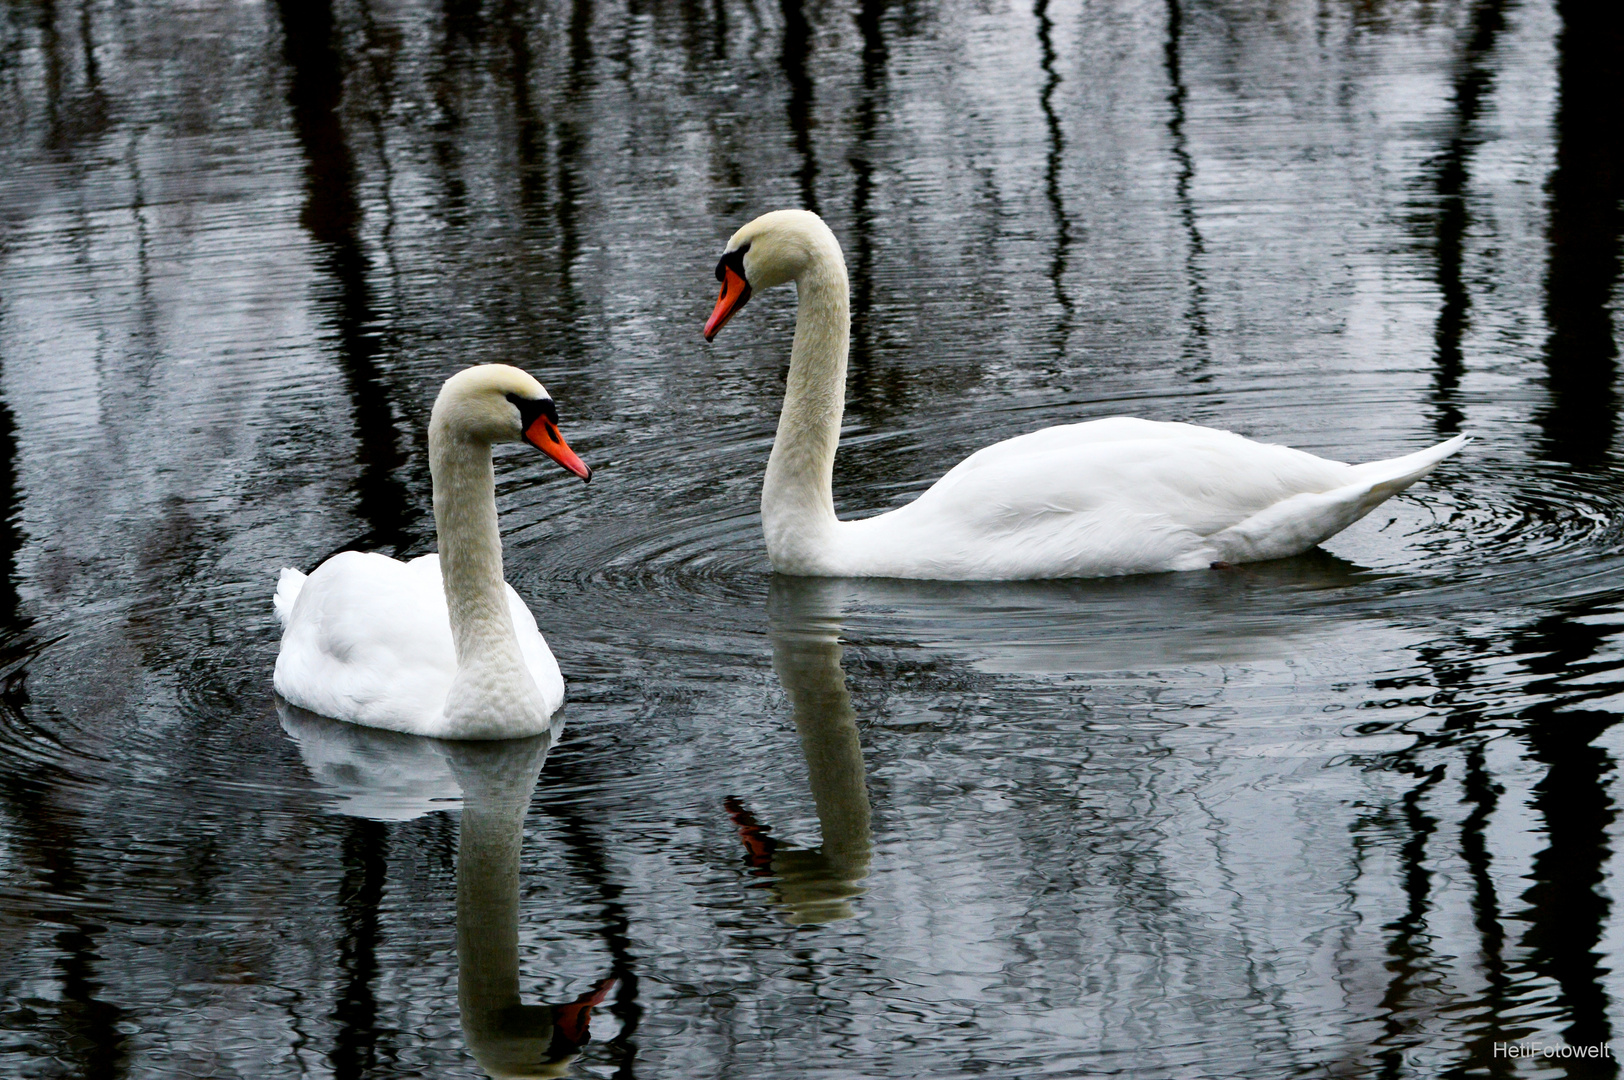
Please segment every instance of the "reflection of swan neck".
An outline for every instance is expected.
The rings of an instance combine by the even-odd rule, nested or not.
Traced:
[[[519,861],[525,804],[477,807],[470,798],[462,813],[457,881],[460,992],[465,1024],[472,1014],[487,1014],[519,1003],[518,952]]]
[[[820,616],[819,609],[829,597],[826,580],[775,578],[770,593],[774,668],[790,699],[820,826],[823,844],[814,852],[779,847],[772,860],[780,900],[789,911],[791,923],[826,922],[853,916],[847,900],[863,891],[858,883],[866,876],[871,859],[870,808],[856,717],[845,682],[837,624]]]
[[[847,275],[839,244],[820,221],[817,234],[808,233],[809,261],[797,280],[797,318],[783,407],[763,486],[762,509],[766,546],[775,569],[793,571],[814,565],[831,541],[837,523],[832,496],[832,472],[843,412],[850,326]]]
[[[828,640],[798,637],[782,638],[774,644],[775,667],[790,696],[797,729],[808,768],[810,784],[822,832],[824,854],[860,878],[867,866],[870,846],[870,806],[866,790],[863,759],[855,713],[844,680],[839,642],[831,636]]]
[[[492,1077],[557,1075],[558,1069],[547,1064],[554,1026],[551,1008],[520,1003],[518,937],[519,873],[524,821],[531,794],[549,746],[548,736],[517,742],[457,745],[452,765],[465,795],[459,833],[457,881],[458,999],[465,1039],[476,1059]]]
[[[503,574],[502,553],[494,491],[494,475],[490,444],[458,435],[444,417],[436,416],[429,427],[429,448],[440,565],[459,668],[475,665],[498,665],[526,673],[508,609]]]

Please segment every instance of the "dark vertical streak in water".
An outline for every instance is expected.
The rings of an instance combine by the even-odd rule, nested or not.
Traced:
[[[458,94],[461,84],[460,47],[477,39],[480,29],[478,3],[473,0],[444,0],[442,7],[443,34],[438,68],[430,78],[436,113],[431,149],[444,186],[443,212],[447,223],[460,226],[465,223],[467,191],[462,175],[462,149],[459,141],[463,127]]]
[[[82,92],[70,94],[67,84],[68,63],[64,60],[62,35],[57,25],[58,11],[53,0],[44,0],[39,6],[36,24],[40,33],[45,95],[47,145],[61,161],[67,161],[75,145],[102,134],[108,129],[109,113],[107,102],[100,86],[100,70],[95,57],[88,0],[82,0],[77,23],[86,83]]]
[[[399,273],[394,258],[393,238],[396,216],[393,198],[395,183],[389,148],[389,120],[394,110],[394,40],[380,33],[369,0],[358,0],[357,6],[362,34],[362,52],[368,59],[372,81],[377,93],[377,102],[367,109],[367,116],[376,144],[381,182],[378,187],[382,213],[379,234],[379,246],[382,259],[388,270],[388,278],[395,287],[398,299]]]
[[[22,493],[18,478],[18,444],[15,418],[8,402],[0,395],[0,634],[8,637],[25,627],[26,621],[22,614],[18,589],[18,558],[26,541],[22,525]]]
[[[1052,39],[1053,23],[1048,14],[1048,0],[1035,0],[1034,13],[1037,20],[1041,59],[1040,65],[1046,76],[1040,95],[1040,107],[1045,117],[1049,143],[1045,171],[1045,194],[1055,221],[1055,246],[1048,274],[1061,312],[1055,328],[1055,359],[1062,359],[1066,354],[1074,309],[1074,305],[1065,288],[1064,278],[1067,268],[1072,229],[1064,204],[1061,182],[1065,147],[1064,136],[1053,98],[1062,80],[1056,68],[1056,54]]]
[[[104,134],[108,129],[109,113],[107,99],[101,88],[100,68],[96,57],[91,15],[91,0],[81,0],[79,15],[79,32],[86,82],[85,93],[76,101],[75,114],[76,126],[81,137]]]
[[[547,131],[545,123],[538,119],[531,97],[531,86],[534,64],[528,33],[528,26],[517,0],[507,0],[502,10],[502,20],[507,41],[516,127],[519,195],[520,206],[528,224],[533,211],[545,204]]]
[[[579,318],[581,307],[573,272],[581,247],[579,229],[582,158],[586,142],[577,113],[589,111],[587,97],[591,88],[594,53],[590,34],[594,16],[591,0],[574,0],[569,27],[569,65],[566,87],[565,118],[557,123],[557,202],[556,209],[559,244],[559,302],[567,326],[573,326]],[[559,347],[568,348],[568,343],[579,339],[574,335],[564,335]]]
[[[60,997],[51,1020],[36,1019],[32,1025],[66,1074],[91,1080],[115,1080],[128,1074],[127,1037],[120,1028],[130,1019],[125,1009],[100,997],[104,989],[95,974],[101,961],[97,940],[107,929],[71,910],[30,912],[37,921],[63,926],[50,940],[60,953],[53,959],[60,978]],[[13,864],[31,866],[42,886],[42,895],[83,901],[98,891],[79,864],[77,854],[94,848],[64,806],[75,780],[58,766],[35,759],[27,769],[0,769],[0,802],[14,822],[3,834],[14,852]],[[0,663],[6,670],[0,685],[0,707],[10,714],[0,726],[16,731],[32,728],[25,678],[28,664],[38,646],[30,640],[29,621],[20,608],[18,559],[24,545],[22,488],[18,475],[17,421],[8,401],[0,395]],[[64,71],[55,5],[46,1],[39,6],[38,20],[43,58],[48,147],[63,161],[75,137],[105,122],[91,38],[88,7],[82,7],[80,24],[89,90],[75,104],[64,100]]]
[[[1199,362],[1210,359],[1205,290],[1201,264],[1205,254],[1205,243],[1197,222],[1191,192],[1195,170],[1185,130],[1187,91],[1182,72],[1183,14],[1180,0],[1169,0],[1167,40],[1164,52],[1164,62],[1170,88],[1168,99],[1170,109],[1168,127],[1172,151],[1177,167],[1175,193],[1179,214],[1187,236],[1186,273],[1190,290],[1189,330],[1193,338],[1185,348],[1186,358]]]
[[[817,165],[811,139],[813,84],[807,68],[812,49],[811,29],[804,13],[802,0],[780,0],[784,24],[781,58],[781,65],[789,86],[788,119],[794,135],[794,146],[803,163],[797,173],[803,208],[819,213],[816,191]]]
[[[1558,984],[1569,1022],[1563,1036],[1570,1046],[1591,1046],[1607,1042],[1610,1036],[1607,995],[1600,982],[1605,971],[1598,949],[1611,903],[1601,891],[1611,850],[1605,835],[1617,812],[1604,787],[1614,766],[1608,753],[1590,743],[1617,720],[1607,712],[1550,712],[1528,725],[1529,756],[1548,767],[1545,777],[1536,785],[1533,806],[1545,822],[1549,845],[1535,857],[1531,874],[1535,883],[1522,897],[1530,904],[1525,916],[1531,925],[1521,942],[1531,953],[1529,965]],[[1611,1062],[1591,1061],[1569,1075],[1614,1076],[1617,1070]]]
[[[568,859],[579,875],[591,883],[602,899],[602,936],[611,958],[611,975],[619,980],[614,1003],[609,1010],[621,1024],[619,1034],[605,1044],[619,1061],[615,1076],[618,1080],[634,1080],[638,1045],[634,1039],[644,1010],[638,1000],[639,981],[631,948],[631,921],[629,911],[620,898],[624,888],[618,881],[602,845],[585,820],[569,809],[561,806],[550,806],[545,809],[559,824],[561,834],[568,850]],[[551,770],[555,781],[571,786],[588,781],[577,774],[572,762],[562,762]],[[601,782],[602,777],[594,777],[593,782]]]
[[[727,56],[727,46],[728,24],[725,0],[712,0],[713,47],[713,57],[718,60],[724,60]]]
[[[396,471],[403,462],[387,388],[377,363],[380,351],[379,325],[367,284],[368,265],[359,234],[361,209],[356,190],[355,166],[339,114],[344,81],[341,59],[334,41],[335,27],[330,0],[277,0],[284,32],[285,58],[291,73],[288,96],[295,132],[307,160],[307,195],[300,221],[319,247],[323,266],[338,288],[336,320],[339,356],[351,402],[359,447],[358,512],[370,529],[359,542],[403,551],[412,541],[407,496]]]
[[[60,37],[56,27],[56,8],[54,0],[40,0],[37,10],[37,26],[40,36],[43,71],[44,104],[46,112],[47,145],[56,152],[59,159],[64,156],[67,141],[63,132],[63,67],[60,51]]]
[[[889,0],[862,0],[856,19],[863,41],[861,95],[856,112],[856,146],[849,160],[855,179],[852,208],[854,241],[851,271],[851,295],[850,404],[857,412],[891,395],[876,384],[873,356],[873,330],[870,318],[873,293],[873,142],[878,123],[878,99],[885,83],[888,54],[881,23]]]
[[[1426,919],[1430,906],[1430,874],[1425,865],[1427,843],[1437,829],[1438,820],[1422,809],[1424,796],[1444,778],[1446,768],[1440,764],[1424,774],[1418,784],[1403,796],[1404,823],[1408,836],[1398,856],[1403,869],[1402,887],[1408,902],[1404,914],[1384,928],[1395,932],[1388,946],[1388,968],[1394,975],[1381,1001],[1385,1038],[1377,1057],[1383,1064],[1383,1075],[1399,1076],[1403,1050],[1411,1025],[1406,1023],[1412,1001],[1423,992],[1422,982],[1430,968]]]
[[[1614,697],[1624,689],[1608,647],[1617,627],[1587,618],[1616,611],[1616,601],[1591,600],[1546,616],[1531,626],[1511,633],[1511,653],[1523,659],[1530,676],[1511,695],[1496,693],[1486,704],[1482,690],[1486,675],[1470,663],[1445,663],[1433,649],[1421,655],[1435,671],[1432,704],[1452,711],[1442,729],[1399,755],[1406,769],[1419,769],[1418,751],[1442,751],[1455,761],[1464,747],[1463,801],[1473,807],[1461,824],[1461,858],[1470,873],[1472,917],[1482,945],[1478,967],[1487,987],[1470,995],[1471,1021],[1464,1059],[1440,1074],[1447,1077],[1517,1075],[1516,1061],[1494,1052],[1495,1044],[1517,1041],[1541,1029],[1554,1006],[1568,1022],[1563,1038],[1569,1046],[1599,1046],[1611,1037],[1600,945],[1612,905],[1602,890],[1611,850],[1607,836],[1618,811],[1607,789],[1614,766],[1608,751],[1591,745],[1618,720],[1617,714],[1576,708],[1586,700]],[[1507,916],[1500,909],[1485,832],[1503,793],[1486,768],[1484,741],[1509,727],[1521,733],[1529,747],[1527,759],[1545,766],[1545,776],[1534,786],[1531,807],[1543,820],[1547,846],[1535,855],[1523,907]],[[1410,912],[1392,926],[1405,931],[1390,950],[1398,985],[1413,986],[1417,952],[1410,942],[1432,940],[1414,897],[1424,869],[1406,847],[1405,889],[1412,899]],[[1388,993],[1389,1031],[1398,1034],[1401,1012],[1419,1011],[1424,1019],[1455,1008],[1444,985],[1425,995]],[[1565,1059],[1570,1077],[1615,1077],[1616,1062],[1605,1059]],[[1498,656],[1506,646],[1494,640],[1467,640],[1470,655]],[[1506,956],[1507,918],[1528,926],[1511,958]],[[1399,1068],[1401,1044],[1383,1055],[1389,1074]],[[1414,822],[1416,810],[1406,798],[1406,816]]]
[[[1472,807],[1460,825],[1460,856],[1469,873],[1472,886],[1471,908],[1480,943],[1480,962],[1487,989],[1482,995],[1481,1019],[1476,1025],[1468,1060],[1444,1075],[1457,1075],[1461,1069],[1487,1070],[1490,1075],[1508,1075],[1515,1061],[1506,1057],[1493,1058],[1492,1044],[1505,1038],[1503,1019],[1510,984],[1504,953],[1505,935],[1500,904],[1492,873],[1492,855],[1485,834],[1503,791],[1486,769],[1485,741],[1503,730],[1499,721],[1487,717],[1478,690],[1484,679],[1482,664],[1499,651],[1498,642],[1464,633],[1451,646],[1427,645],[1416,652],[1430,670],[1434,691],[1427,696],[1432,706],[1446,711],[1446,719],[1436,734],[1422,736],[1401,756],[1413,762],[1422,749],[1441,750],[1453,757],[1463,747],[1462,802]],[[1416,683],[1393,682],[1394,689]]]
[[[152,289],[152,266],[149,252],[150,242],[144,179],[140,164],[139,147],[141,132],[137,130],[131,133],[129,145],[129,169],[131,180],[131,213],[136,235],[136,265],[138,300],[136,314],[137,326],[136,343],[133,348],[134,360],[133,381],[143,390],[148,388],[160,359],[158,326],[159,306]]]
[[[53,1055],[73,1076],[93,1080],[115,1080],[128,1074],[127,1036],[119,1029],[129,1016],[124,1008],[100,998],[102,987],[95,974],[101,960],[96,940],[107,928],[88,920],[82,911],[46,909],[28,913],[40,922],[65,925],[51,940],[60,951],[54,962],[60,976],[61,997],[51,1020],[37,1019],[30,1025],[53,1049]],[[18,770],[0,770],[0,801],[15,824],[4,833],[17,853],[17,862],[32,866],[43,895],[83,901],[99,891],[78,862],[78,853],[96,849],[74,819],[77,815],[58,804],[59,796],[73,787],[75,780],[54,763],[35,763],[26,776]],[[19,675],[7,679],[0,696],[4,708],[20,717],[30,701]]]
[[[60,1020],[63,1029],[65,1057],[77,1064],[76,1075],[87,1080],[110,1080],[127,1075],[128,1054],[125,1045],[126,1037],[118,1028],[127,1015],[125,1009],[97,997],[102,987],[94,976],[94,968],[100,958],[96,950],[96,936],[106,929],[92,924],[78,923],[56,935],[54,942],[63,952],[57,964],[61,973],[63,999]]]
[[[1550,211],[1545,309],[1549,332],[1545,351],[1551,403],[1540,419],[1549,456],[1583,466],[1599,466],[1612,446],[1617,431],[1615,378],[1618,355],[1610,304],[1620,267],[1621,200],[1624,196],[1624,111],[1619,108],[1624,88],[1624,5],[1590,0],[1558,0],[1557,9],[1564,23],[1559,42],[1559,103],[1556,116],[1557,140],[1555,165],[1549,184]]]
[[[1486,768],[1483,742],[1479,739],[1468,746],[1464,759],[1463,801],[1472,806],[1460,829],[1461,855],[1471,877],[1473,921],[1481,942],[1480,965],[1486,987],[1481,996],[1484,1021],[1476,1027],[1483,1033],[1472,1040],[1469,1058],[1444,1076],[1487,1075],[1495,1077],[1510,1076],[1514,1071],[1514,1059],[1494,1055],[1493,1043],[1506,1041],[1503,1020],[1509,998],[1510,984],[1504,954],[1505,935],[1497,892],[1492,877],[1492,860],[1484,832],[1497,807],[1502,788],[1493,781]]]
[[[681,42],[684,59],[684,70],[689,73],[694,73],[707,65],[703,53],[703,23],[707,20],[702,16],[699,0],[681,0],[678,6],[682,29]]]
[[[379,972],[377,952],[380,939],[379,914],[387,873],[388,830],[381,823],[366,819],[346,819],[341,858],[343,869],[338,900],[341,930],[338,961],[341,983],[332,1016],[336,1030],[329,1058],[335,1080],[350,1080],[377,1074],[388,1047],[381,1048],[374,984]]]
[[[1461,344],[1468,322],[1471,298],[1463,278],[1464,242],[1471,221],[1466,195],[1469,178],[1467,160],[1483,141],[1475,130],[1483,103],[1492,89],[1493,73],[1487,62],[1505,25],[1506,0],[1480,0],[1472,9],[1471,30],[1453,88],[1452,100],[1454,117],[1449,143],[1435,163],[1434,187],[1438,212],[1434,226],[1437,266],[1437,282],[1442,301],[1435,328],[1435,387],[1433,399],[1439,411],[1434,426],[1442,435],[1457,432],[1464,418],[1454,398],[1464,371]]]
[[[1522,896],[1528,907],[1517,914],[1529,925],[1520,942],[1529,955],[1522,965],[1555,982],[1569,1023],[1563,1033],[1568,1045],[1585,1046],[1606,1042],[1610,1035],[1602,958],[1597,951],[1611,906],[1602,889],[1611,850],[1607,833],[1618,812],[1606,789],[1615,765],[1607,751],[1591,744],[1619,719],[1615,714],[1565,706],[1566,691],[1579,679],[1587,694],[1617,693],[1621,686],[1615,678],[1602,685],[1596,675],[1614,672],[1614,664],[1602,658],[1611,629],[1582,621],[1595,607],[1589,604],[1546,616],[1518,638],[1514,647],[1535,677],[1524,691],[1533,702],[1522,725],[1530,759],[1546,767],[1546,774],[1534,787],[1532,807],[1543,820],[1548,845],[1534,857],[1530,878],[1535,882]],[[1569,1076],[1616,1076],[1614,1060],[1569,1063]]]

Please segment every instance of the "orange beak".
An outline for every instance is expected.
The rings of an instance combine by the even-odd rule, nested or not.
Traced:
[[[591,470],[567,444],[552,421],[546,415],[537,417],[524,433],[525,439],[568,470],[586,481],[590,480]]]
[[[704,338],[710,342],[723,326],[749,299],[752,291],[748,282],[730,266],[724,266],[722,270],[722,286],[717,303],[704,328]]]

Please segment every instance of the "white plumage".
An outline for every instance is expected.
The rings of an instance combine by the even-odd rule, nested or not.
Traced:
[[[591,473],[556,432],[556,411],[544,388],[526,373],[503,365],[486,365],[462,371],[447,381],[436,400],[428,434],[439,552],[404,563],[377,553],[343,552],[329,559],[309,575],[283,568],[273,604],[284,629],[273,678],[276,691],[294,706],[335,719],[417,735],[467,739],[517,738],[550,731],[549,718],[563,702],[566,689],[558,666],[527,606],[503,579],[501,542],[497,524],[491,451],[493,442],[528,440],[585,480]]]
[[[444,708],[458,670],[438,554],[428,554],[405,563],[381,554],[347,551],[328,559],[309,575],[283,568],[274,603],[284,631],[275,669],[274,686],[285,699],[311,712],[368,726],[415,734],[446,737]],[[537,690],[544,715],[550,715],[564,702],[565,686],[558,666],[529,609],[511,587],[504,584],[507,607],[524,665]],[[517,712],[525,712],[529,701],[518,700]],[[516,696],[529,697],[521,686]]]
[[[832,469],[843,407],[849,328],[847,278],[839,245],[820,218],[807,211],[777,211],[758,218],[733,236],[717,269],[724,289],[705,332],[711,338],[755,290],[794,280],[800,301],[784,404],[763,487],[762,512],[768,554],[776,571],[801,575],[977,580],[1079,577],[1193,569],[1296,555],[1335,534],[1423,476],[1469,440],[1462,435],[1404,457],[1354,466],[1204,427],[1120,417],[1048,428],[986,447],[967,458],[908,506],[868,518],[840,522],[832,509]]]

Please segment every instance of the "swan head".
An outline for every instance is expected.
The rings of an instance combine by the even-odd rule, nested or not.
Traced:
[[[489,364],[463,369],[445,382],[435,402],[431,418],[431,429],[462,440],[490,444],[522,441],[531,444],[583,480],[590,480],[591,470],[568,445],[559,431],[556,405],[544,387],[528,373],[509,365]]]
[[[712,340],[722,327],[749,299],[753,292],[799,279],[821,256],[825,257],[832,251],[836,259],[840,259],[840,249],[831,231],[817,214],[806,210],[786,209],[761,215],[735,232],[728,242],[716,268],[716,276],[721,285],[721,293],[704,330],[706,341]]]

